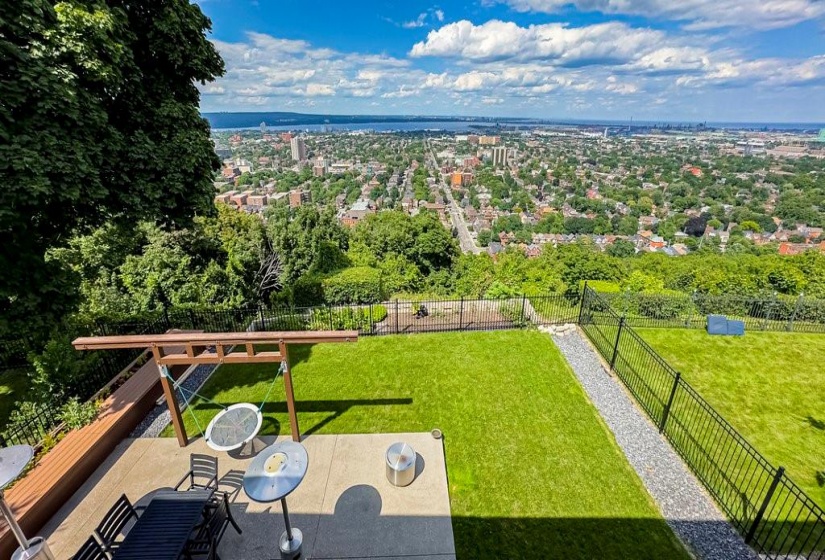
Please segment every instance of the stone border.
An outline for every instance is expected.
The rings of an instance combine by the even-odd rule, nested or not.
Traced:
[[[575,329],[552,335],[553,340],[570,365],[583,388],[613,434],[617,443],[640,478],[672,530],[693,554],[701,560],[755,560],[760,557],[749,548],[667,441],[628,394],[619,380],[608,374],[599,357],[579,331]]]

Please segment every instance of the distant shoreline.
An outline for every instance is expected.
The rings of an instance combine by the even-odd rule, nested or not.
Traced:
[[[327,128],[334,130],[418,131],[430,129],[457,132],[479,128],[490,129],[500,127],[512,128],[557,127],[575,126],[590,127],[668,128],[673,129],[695,130],[704,127],[709,129],[787,131],[816,133],[821,129],[825,129],[825,123],[716,122],[654,121],[595,119],[539,119],[533,118],[491,117],[376,115],[331,115],[273,112],[227,112],[223,113],[202,113],[214,130],[245,130],[258,129],[263,122],[270,130],[300,130],[305,129],[321,131]]]

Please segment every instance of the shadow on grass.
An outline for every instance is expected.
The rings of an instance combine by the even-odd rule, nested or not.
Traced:
[[[811,416],[807,416],[806,420],[812,427],[818,430],[825,431],[825,422],[822,421]]]
[[[303,435],[312,435],[334,420],[340,417],[355,407],[372,406],[407,406],[413,403],[413,398],[385,398],[381,399],[316,400],[309,401],[303,400],[296,400],[296,407],[299,413],[330,413],[319,422],[310,426],[307,421],[301,422],[301,431]],[[271,415],[288,413],[287,403],[284,401],[266,402],[262,409],[264,416],[262,427],[260,433],[266,435],[280,435],[281,424]],[[198,406],[198,410],[212,410],[216,413],[223,408],[220,404],[203,401]]]

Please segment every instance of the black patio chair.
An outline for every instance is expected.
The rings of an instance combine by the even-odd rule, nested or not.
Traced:
[[[124,493],[115,503],[95,530],[95,534],[102,544],[102,547],[107,556],[111,556],[119,546],[125,533],[125,530],[130,521],[136,521],[138,518],[138,514]]]
[[[209,510],[209,518],[206,523],[196,529],[193,537],[189,540],[185,553],[186,558],[206,557],[210,559],[210,554],[214,554],[217,559],[216,551],[230,523],[239,534],[243,533],[232,515],[227,494],[223,493],[216,493],[210,503]]]
[[[243,485],[243,478],[245,473],[242,471],[233,469],[229,471],[218,480],[216,492],[226,494],[227,497],[230,504],[234,502],[240,492]]]
[[[75,554],[72,558],[72,560],[106,560],[107,558],[103,548],[97,540],[91,535]]]
[[[173,489],[178,490],[209,489],[216,490],[217,486],[218,458],[213,456],[198,454],[190,454],[190,470],[183,477]],[[181,488],[188,481],[190,485],[186,488]]]

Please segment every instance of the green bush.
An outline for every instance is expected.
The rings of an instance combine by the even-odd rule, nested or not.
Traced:
[[[372,305],[372,319],[373,323],[377,323],[382,321],[387,318],[388,313],[386,307],[382,305]]]
[[[357,330],[366,331],[370,330],[370,308],[340,307],[329,307],[312,309],[309,325],[310,330]],[[385,320],[387,313],[385,306],[375,304],[372,308],[372,324]]]
[[[82,403],[76,398],[72,398],[61,407],[58,417],[66,426],[70,430],[78,429],[91,423],[97,417],[99,409],[97,402],[88,402]]]
[[[34,371],[32,375],[32,394],[38,402],[46,403],[55,401],[59,402],[64,398],[70,396],[73,388],[98,362],[98,357],[93,353],[84,353],[76,351],[73,347],[69,335],[65,334],[58,334],[48,342],[41,354],[31,353],[28,360],[33,364]]]
[[[323,291],[325,300],[330,304],[375,303],[382,301],[385,295],[382,288],[381,275],[380,270],[369,267],[351,267],[343,270],[323,280]]]
[[[278,309],[277,308],[272,311],[265,314],[265,329],[271,331],[298,331],[307,330],[308,324],[307,320],[302,314],[292,310]]]
[[[527,323],[526,319],[522,316],[523,304],[522,300],[517,300],[509,299],[499,304],[499,312],[516,326],[520,327],[524,327]]]
[[[299,306],[307,306],[318,305],[324,301],[324,290],[321,277],[316,275],[304,275],[297,280],[293,285],[289,297],[294,305]]]

